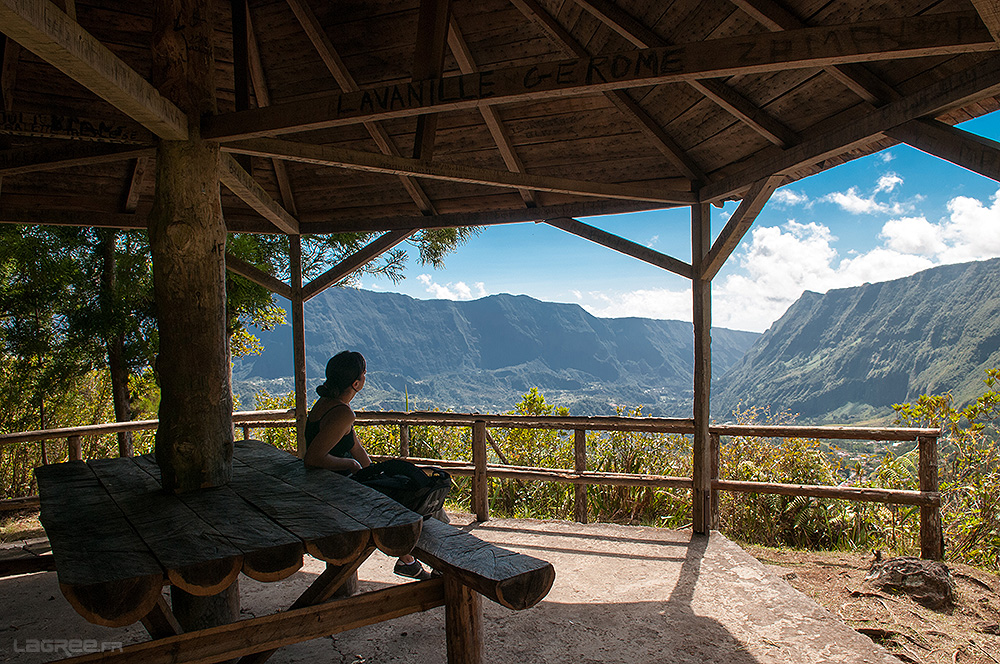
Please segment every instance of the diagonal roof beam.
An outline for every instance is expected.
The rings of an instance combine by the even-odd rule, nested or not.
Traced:
[[[201,134],[206,138],[225,140],[297,132],[435,112],[472,108],[484,102],[493,104],[584,95],[687,80],[846,63],[997,50],[997,44],[974,11],[891,19],[864,23],[757,34],[564,61],[552,61],[418,82],[388,84],[348,93],[274,105],[270,107],[204,117]]]
[[[42,145],[11,149],[0,152],[0,176],[13,175],[33,172],[53,170],[77,166],[116,162],[143,157],[149,157],[155,154],[155,148],[96,143],[72,143],[55,145]]]
[[[404,241],[416,233],[419,229],[413,228],[392,231],[385,233],[355,253],[340,262],[304,286],[302,290],[303,301],[307,301],[343,279],[353,272],[359,269],[365,264]]]
[[[298,221],[270,196],[236,160],[230,154],[223,154],[222,159],[222,167],[220,171],[220,181],[235,194],[286,234],[299,235],[299,226]]]
[[[720,79],[688,80],[689,85],[712,100],[769,141],[784,148],[798,142],[798,135]],[[642,49],[668,46],[669,42],[609,0],[576,0],[577,3],[635,46]]]
[[[79,25],[47,0],[0,0],[0,30],[36,55],[113,105],[163,139],[172,140],[184,140],[188,139],[187,118],[183,112],[163,96],[147,81]]]
[[[994,37],[994,39],[1000,43],[1000,3],[996,0],[972,0],[972,3],[986,26]]]
[[[247,45],[248,71],[251,85],[259,107],[267,106],[271,104],[269,88],[260,57],[259,45],[255,33],[251,16],[247,11]],[[297,208],[289,174],[284,161],[272,158],[271,162],[275,175],[283,205],[292,216],[297,216]]]
[[[773,174],[786,174],[824,159],[868,144],[885,132],[912,120],[924,117],[932,118],[981,98],[1000,94],[1000,57],[991,57],[887,105],[858,118],[848,124],[817,135],[777,155],[763,157],[752,162],[750,166],[730,176],[702,188],[700,194],[702,202],[722,201],[732,197],[756,181]]]
[[[632,121],[635,125],[670,162],[690,180],[701,182],[708,182],[708,177],[696,162],[687,155],[684,151],[654,119],[624,90],[605,91],[605,96],[618,108],[620,112]],[[566,54],[581,58],[590,58],[590,53],[569,32],[534,0],[511,0],[512,4],[527,17],[535,22]]]
[[[862,64],[847,64],[825,67],[825,71],[858,95],[862,100],[878,105],[898,99],[900,95],[897,91],[876,76]],[[806,23],[790,12],[776,0],[731,0],[732,3],[768,29],[774,32],[807,28]]]
[[[126,213],[135,213],[138,207],[141,186],[151,177],[155,164],[155,153],[147,156],[141,156],[136,159],[132,174],[129,178],[129,183],[124,194],[122,204],[122,211]]]
[[[347,69],[312,9],[305,0],[286,0],[312,44],[327,68],[333,76],[344,93],[356,93],[361,89]],[[398,157],[402,156],[386,130],[377,121],[364,122],[364,126],[383,154]],[[420,185],[411,178],[400,177],[402,185],[422,213],[430,215],[436,213],[433,203]]]
[[[326,166],[386,174],[403,175],[505,188],[527,188],[541,191],[632,200],[672,203],[691,203],[698,197],[688,191],[672,191],[661,186],[598,183],[559,177],[517,173],[445,163],[431,164],[423,161],[340,148],[272,139],[253,139],[224,145],[223,150],[227,152],[278,158]]]
[[[483,104],[478,108],[489,131],[500,152],[503,159],[508,169],[513,172],[524,173],[525,169],[523,163],[517,154],[509,134],[499,115],[498,111],[491,106]],[[477,68],[471,52],[466,43],[456,20],[452,17],[450,24],[448,42],[452,53],[459,65],[462,74],[472,74],[477,72]],[[534,207],[538,205],[537,198],[531,190],[519,189],[519,193],[528,207]]]
[[[647,247],[570,218],[562,217],[561,218],[545,219],[545,223],[619,252],[630,256],[690,279],[693,274],[692,265],[655,251]]]
[[[445,54],[447,46],[450,18],[450,0],[421,0],[419,9],[414,56],[414,62],[411,72],[411,80],[416,81],[439,78],[443,75]],[[430,161],[432,158],[436,134],[438,116],[435,112],[418,116],[413,148],[413,158]]]
[[[238,258],[227,252],[225,256],[226,268],[231,271],[269,290],[290,300],[292,299],[292,292],[290,286],[272,275]]]
[[[770,176],[752,185],[701,263],[702,270],[701,279],[708,281],[713,279],[735,249],[775,190],[783,181],[783,176]]]
[[[948,161],[991,179],[1000,181],[1000,143],[938,121],[930,120],[915,120],[900,125],[885,132],[891,138],[904,142],[919,150]]]

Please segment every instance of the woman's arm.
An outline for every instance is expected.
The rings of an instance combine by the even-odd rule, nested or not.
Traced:
[[[356,432],[354,434],[354,444],[350,451],[355,460],[358,462],[361,468],[365,468],[371,465],[371,461]]]
[[[307,449],[304,461],[307,466],[325,468],[337,471],[355,471],[360,469],[361,463],[354,458],[346,458],[336,457],[329,454],[330,450],[350,431],[355,419],[353,411],[345,404],[338,404],[332,408],[324,415],[320,430]],[[355,435],[355,447],[359,446]]]

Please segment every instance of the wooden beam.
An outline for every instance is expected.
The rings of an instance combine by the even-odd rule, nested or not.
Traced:
[[[771,142],[784,148],[798,142],[798,136],[784,125],[723,81],[712,79],[704,79],[687,82],[702,94],[710,98],[735,117]],[[668,46],[669,42],[615,4],[607,0],[577,0],[577,3],[627,40],[642,49]]]
[[[368,232],[418,228],[448,228],[544,221],[545,219],[565,216],[580,217],[625,213],[658,209],[667,209],[678,206],[609,199],[605,200],[589,200],[576,203],[528,208],[497,209],[471,212],[446,213],[428,216],[403,215],[365,219],[356,218],[324,221],[301,221],[300,228],[304,234],[323,234],[343,232]]]
[[[634,184],[611,184],[590,182],[558,177],[515,173],[453,164],[429,164],[423,161],[327,146],[313,145],[276,139],[262,138],[227,144],[223,149],[229,152],[279,158],[306,163],[370,172],[411,176],[505,188],[527,188],[535,190],[591,196],[672,203],[692,202],[695,195],[689,192],[671,191],[656,187]]]
[[[493,104],[556,98],[705,78],[827,66],[834,64],[996,50],[997,45],[974,11],[925,15],[854,24],[750,35],[570,60],[546,62],[419,82],[397,83],[342,94],[280,104],[261,109],[204,117],[202,136],[222,140],[288,133],[445,111],[472,108],[484,102]]]
[[[701,278],[708,281],[713,279],[740,242],[774,191],[783,181],[783,176],[771,176],[756,183],[751,187],[702,261]]]
[[[267,80],[260,57],[259,46],[255,34],[251,17],[248,12],[247,17],[247,42],[249,75],[252,87],[259,107],[270,105],[271,101]],[[283,161],[271,158],[270,162],[275,173],[283,205],[291,215],[297,216],[297,208],[289,174]]]
[[[56,114],[13,112],[5,112],[0,117],[0,135],[7,135],[59,139],[68,139],[95,142],[150,146],[155,140],[153,135],[140,126],[102,119]]]
[[[692,280],[694,341],[693,419],[694,423],[692,484],[692,528],[695,533],[708,534],[711,529],[712,511],[711,504],[711,447],[710,424],[711,360],[711,281],[700,277],[704,274],[703,262],[710,247],[710,222],[711,206],[706,204],[691,206],[692,220],[692,265],[695,276]]]
[[[878,105],[898,99],[900,95],[890,86],[873,74],[863,64],[847,64],[827,67],[825,71],[842,83],[866,102]],[[793,30],[808,27],[804,22],[775,0],[731,0],[731,2],[771,31]]]
[[[133,147],[110,144],[88,143],[72,143],[74,144],[42,145],[9,149],[0,152],[0,176],[14,175],[18,174],[121,161],[153,156],[156,148],[148,147]]]
[[[1000,2],[997,0],[972,0],[972,4],[996,41],[1000,43]]]
[[[632,122],[661,153],[688,179],[702,183],[710,180],[696,162],[690,158],[659,124],[625,90],[615,90],[603,93],[625,117]],[[568,55],[579,58],[589,58],[590,54],[585,47],[535,0],[510,0],[527,18],[533,21]]]
[[[935,120],[915,120],[900,125],[884,133],[892,138],[908,144],[917,149],[950,162],[991,179],[1000,181],[1000,143],[971,133]]]
[[[481,105],[479,109],[485,123],[508,169],[513,172],[524,173],[525,169],[523,163],[517,154],[509,134],[496,109],[487,105]],[[472,74],[478,71],[476,64],[456,20],[451,17],[448,41],[451,51],[459,66],[460,70],[463,74]],[[528,207],[534,207],[538,205],[537,199],[532,191],[527,189],[518,189],[519,193]]]
[[[46,0],[0,0],[0,26],[3,32],[36,55],[127,114],[161,138],[171,140],[184,140],[188,139],[187,118],[183,112],[159,93],[148,81],[132,69],[74,21]]]
[[[1000,93],[1000,57],[983,60],[969,68],[937,82],[844,125],[817,135],[777,155],[770,155],[751,161],[751,165],[732,175],[702,188],[701,195],[704,203],[729,199],[760,179],[776,174],[789,174],[797,169],[845,152],[851,149],[865,146],[884,132],[911,120],[923,117],[934,117],[954,108],[960,107],[972,101]]]
[[[420,229],[414,228],[412,229],[391,231],[382,235],[358,251],[343,260],[307,284],[302,289],[302,298],[305,302],[340,281],[367,263],[415,234]]]
[[[138,206],[138,202],[141,188],[145,181],[152,175],[155,164],[155,159],[151,156],[142,156],[137,158],[134,166],[132,175],[129,179],[129,185],[123,198],[122,211],[128,213],[134,213]]]
[[[236,161],[231,155],[223,154],[220,181],[255,210],[285,233],[293,235],[299,232],[298,220],[289,213],[262,188]]]
[[[679,260],[655,251],[649,248],[570,218],[562,218],[546,219],[545,223],[619,252],[633,257],[679,275],[691,279],[693,274],[691,265]]]
[[[3,40],[3,49],[0,55],[1,60],[0,65],[0,111],[9,112],[13,109],[13,93],[16,83],[16,78],[21,49],[19,44],[11,38],[5,36]]]
[[[413,66],[411,70],[411,80],[416,81],[439,78],[443,75],[444,61],[450,22],[450,0],[421,0],[419,8]],[[431,160],[436,136],[437,114],[432,113],[418,116],[412,155],[414,159]]]
[[[235,273],[269,290],[290,300],[292,296],[292,291],[290,286],[275,277],[251,264],[244,261],[236,257],[229,253],[225,253],[226,269]]]
[[[360,87],[344,64],[338,53],[308,3],[301,0],[286,0],[316,51],[344,93],[353,93],[359,91]],[[422,213],[426,215],[436,214],[434,205],[419,183],[403,175],[400,179],[404,188]],[[383,154],[399,157],[403,156],[386,130],[376,122],[365,122],[364,126]]]

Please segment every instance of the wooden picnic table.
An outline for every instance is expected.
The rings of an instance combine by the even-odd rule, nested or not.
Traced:
[[[235,443],[232,480],[228,485],[174,495],[161,490],[158,465],[149,457],[76,461],[37,468],[42,523],[52,546],[60,588],[77,612],[92,623],[119,628],[141,620],[155,640],[127,648],[121,653],[100,653],[98,659],[141,657],[143,662],[216,661],[244,655],[244,662],[262,662],[278,647],[446,604],[449,661],[478,661],[481,648],[480,593],[512,609],[527,608],[544,598],[555,576],[550,563],[487,544],[470,534],[437,522],[428,522],[380,493],[330,471],[305,467],[298,457],[252,439]],[[299,570],[305,552],[327,563],[327,568],[286,612],[183,634],[161,592],[167,583],[195,595],[215,595],[230,586],[241,572],[258,581],[279,581]],[[392,587],[324,604],[376,548],[393,557],[412,552],[444,572],[444,578]]]

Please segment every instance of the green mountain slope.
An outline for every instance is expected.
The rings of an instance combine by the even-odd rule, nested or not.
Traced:
[[[717,380],[711,408],[717,419],[726,420],[739,403],[798,413],[800,422],[842,422],[890,419],[892,404],[915,399],[919,394],[952,392],[958,404],[968,402],[981,393],[984,369],[1000,366],[1000,259],[933,268],[903,279],[830,291],[824,295],[807,291],[754,345],[731,371]]]
[[[577,305],[542,302],[526,296],[496,295],[469,302],[417,300],[403,295],[334,287],[306,303],[307,378],[310,390],[323,379],[326,360],[341,349],[359,350],[369,359],[368,386],[358,398],[365,408],[403,409],[406,398],[413,410],[436,407],[467,411],[501,411],[511,408],[531,387],[539,387],[549,400],[570,407],[573,414],[614,414],[614,404],[646,407],[646,412],[664,415],[690,416],[693,366],[693,332],[691,323],[633,318],[600,320]],[[292,390],[291,330],[287,325],[259,335],[266,351],[260,356],[236,361],[234,368],[234,386],[244,405],[251,406],[254,389],[265,388],[273,394]],[[759,334],[722,329],[713,330],[715,371],[724,371],[740,359]]]

